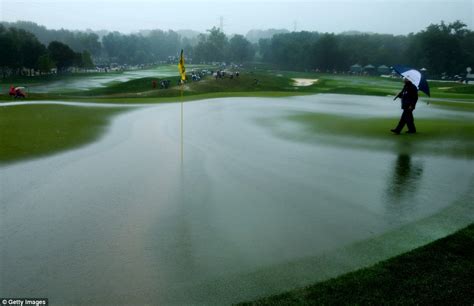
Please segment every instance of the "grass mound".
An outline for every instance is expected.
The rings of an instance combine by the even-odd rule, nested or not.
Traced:
[[[285,91],[295,91],[289,78],[278,77],[271,75],[255,73],[247,73],[232,79],[228,77],[221,79],[216,79],[211,76],[207,76],[200,81],[194,82],[189,80],[184,87],[177,86],[179,77],[155,78],[150,77],[137,79],[111,85],[102,88],[98,88],[85,92],[77,92],[72,95],[79,96],[120,96],[165,97],[180,97],[182,89],[186,96],[193,95],[197,95],[221,92],[240,92]],[[165,89],[159,86],[161,80],[170,80],[170,87]],[[155,79],[157,83],[157,89],[152,89],[152,83]]]
[[[367,305],[406,304],[437,305],[447,304],[454,305],[471,305],[474,300],[474,261],[474,223],[469,226],[453,234],[422,247],[367,268],[363,269],[301,289],[262,299],[257,301],[244,303],[240,305],[333,305],[344,304]]]
[[[472,158],[474,154],[474,123],[468,119],[418,118],[416,122],[418,133],[413,135],[407,134],[393,135],[389,130],[398,123],[399,117],[387,118],[379,118],[353,117],[322,113],[303,112],[292,114],[275,119],[268,120],[264,119],[258,119],[259,123],[268,128],[277,136],[294,141],[319,144],[323,143],[331,145],[350,147],[366,150],[375,150],[388,151],[407,154],[418,153],[434,155],[448,155],[466,158]],[[289,121],[299,129],[293,130],[284,128]]]
[[[454,93],[455,93],[474,94],[474,86],[472,85],[464,85],[460,86],[452,87],[446,90],[447,92]]]
[[[56,105],[20,105],[13,107],[0,107],[0,164],[56,153],[88,143],[98,138],[105,130],[111,117],[124,110],[115,108],[97,108]]]
[[[314,133],[320,132],[361,137],[381,138],[386,139],[388,127],[398,123],[398,118],[361,118],[318,113],[303,113],[287,116],[288,120],[299,123],[305,126],[305,130]],[[411,139],[417,137],[417,141],[445,138],[465,140],[474,139],[474,122],[465,120],[436,119],[420,118],[415,121],[421,131]]]

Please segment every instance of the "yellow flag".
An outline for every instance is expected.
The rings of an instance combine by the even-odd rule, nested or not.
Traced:
[[[184,81],[186,80],[186,76],[185,72],[186,72],[184,64],[184,57],[183,50],[181,50],[181,53],[178,65],[179,72],[181,76],[181,80]]]

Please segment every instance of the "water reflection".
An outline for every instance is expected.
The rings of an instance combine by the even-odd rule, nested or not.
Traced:
[[[427,237],[438,238],[472,221],[472,168],[472,160],[438,156],[401,154],[420,151],[401,141],[394,155],[376,150],[327,145],[315,142],[310,145],[276,137],[253,120],[258,117],[275,121],[296,109],[314,112],[331,111],[330,101],[342,102],[341,96],[307,96],[284,99],[229,98],[186,103],[184,177],[180,177],[180,105],[170,103],[139,110],[117,117],[106,135],[99,141],[86,147],[50,157],[1,167],[0,220],[0,245],[9,247],[0,249],[0,291],[18,295],[48,296],[61,304],[173,304],[229,304],[298,287],[381,260],[426,242]],[[385,107],[371,97],[344,96],[349,100],[344,115]],[[413,226],[419,221],[439,214],[444,213],[432,221]],[[283,129],[298,132],[297,127],[282,124]],[[25,246],[35,250],[34,256],[24,252]],[[394,226],[386,221],[392,221],[401,228],[393,235]],[[2,282],[2,275],[15,275]],[[318,99],[324,99],[328,103],[320,105]],[[400,243],[400,238],[408,238],[406,243]]]
[[[391,177],[388,181],[387,193],[389,214],[393,216],[399,216],[403,215],[408,211],[413,208],[412,205],[414,203],[413,198],[415,196],[417,187],[423,172],[423,168],[421,162],[413,162],[410,155],[405,153],[400,153],[395,160],[393,167],[393,173]]]

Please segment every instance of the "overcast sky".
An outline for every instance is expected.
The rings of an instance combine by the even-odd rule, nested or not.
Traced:
[[[143,29],[189,29],[204,31],[214,26],[219,26],[220,16],[223,16],[224,30],[227,34],[237,33],[244,34],[251,29],[284,28],[290,30],[303,30],[336,33],[353,30],[368,32],[399,34],[406,34],[422,30],[431,23],[438,23],[442,20],[449,22],[460,20],[467,24],[471,30],[474,26],[474,0],[314,0],[310,1],[266,0],[148,0],[0,0],[0,17],[2,21],[29,20],[56,30],[61,28],[82,30],[89,29],[97,30],[106,29],[128,33]]]

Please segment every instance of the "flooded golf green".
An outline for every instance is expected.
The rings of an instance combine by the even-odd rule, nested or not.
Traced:
[[[389,131],[397,122],[400,114],[399,103],[392,102],[392,98],[343,95],[314,95],[286,98],[223,98],[184,103],[182,156],[181,151],[181,105],[177,103],[138,107],[116,116],[101,139],[86,146],[45,157],[0,166],[1,235],[0,291],[12,296],[48,297],[51,304],[113,304],[117,303],[152,304],[226,304],[248,300],[302,286],[371,264],[406,251],[453,232],[474,221],[474,185],[473,138],[463,125],[447,132],[452,138],[433,133],[436,122],[465,122],[468,127],[472,125],[474,113],[434,107],[420,101],[414,114],[419,135],[392,135]],[[64,103],[64,108],[85,107],[74,103]]]
[[[115,82],[122,82],[147,77],[151,77],[160,78],[174,76],[178,75],[175,66],[167,65],[152,69],[127,70],[122,72],[115,72],[93,75],[84,74],[84,76],[79,76],[71,78],[66,78],[46,83],[31,84],[28,88],[28,91],[33,93],[58,93],[70,91],[87,90],[99,87],[104,87],[108,84]]]

